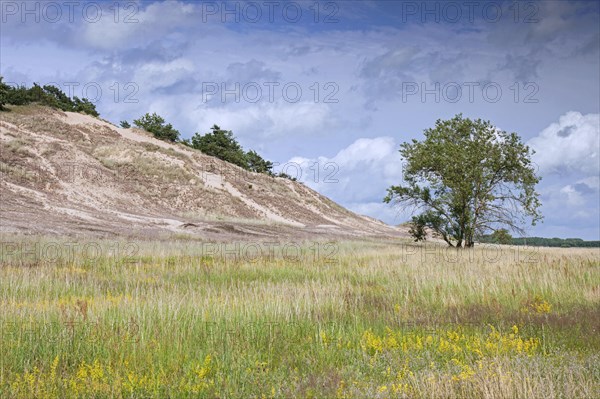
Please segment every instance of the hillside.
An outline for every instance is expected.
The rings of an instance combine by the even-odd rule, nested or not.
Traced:
[[[0,112],[0,233],[109,236],[117,235],[136,237],[165,238],[187,236],[203,239],[255,239],[327,237],[405,236],[405,230],[387,225],[371,218],[353,213],[298,182],[245,171],[236,166],[178,144],[163,142],[138,129],[124,129],[92,116],[31,105],[11,107],[10,112]]]

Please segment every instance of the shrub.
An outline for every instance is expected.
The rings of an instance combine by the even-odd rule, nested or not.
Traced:
[[[20,87],[13,88],[9,87],[7,93],[7,103],[14,105],[25,105],[35,101],[32,97],[33,97],[33,91],[28,90],[25,86],[18,86]]]
[[[228,131],[221,129],[218,125],[213,125],[212,132],[201,135],[197,133],[192,136],[190,146],[201,151],[205,154],[216,157],[239,166],[249,171],[247,158],[242,148],[233,135],[232,131]]]
[[[506,229],[499,229],[495,231],[491,234],[491,236],[492,240],[496,243],[506,245],[510,245],[512,242],[512,237]]]
[[[42,102],[45,105],[60,109],[64,111],[74,111],[80,101],[77,97],[73,98],[78,102],[77,103],[69,98],[69,97],[58,88],[52,85],[46,85],[40,90],[39,86],[35,85],[34,86],[36,93],[39,92],[40,99],[38,101]],[[95,112],[95,109],[92,111]]]
[[[75,112],[79,112],[84,113],[97,117],[99,116],[99,114],[96,110],[95,105],[85,98],[81,99],[75,96],[73,100],[73,105],[74,103],[73,109]]]
[[[0,76],[0,110],[5,110],[5,106],[8,101],[8,94],[10,87],[6,84],[3,82],[3,78],[4,77]]]
[[[293,181],[297,181],[297,178],[291,176],[286,173],[282,172],[280,172],[280,173],[276,175],[276,177],[285,178]]]
[[[24,86],[14,87],[2,83],[2,78],[0,75],[0,109],[3,109],[5,104],[20,105],[26,105],[32,103],[37,103],[66,111],[85,113],[97,117],[99,115],[94,104],[87,99],[79,99],[78,97],[70,98],[56,86],[50,85],[41,86],[35,82],[29,89]]]
[[[172,142],[176,142],[178,140],[180,133],[170,124],[165,124],[165,119],[155,113],[151,114],[147,113],[145,115],[133,121],[136,126],[145,130],[153,134],[157,138],[161,140]]]
[[[241,167],[246,170],[258,173],[262,173],[272,175],[273,163],[262,158],[256,151],[252,150],[245,152],[234,136],[232,131],[223,130],[217,125],[213,125],[210,132],[203,135],[196,133],[192,136],[191,140],[186,139],[181,141],[183,144],[199,150],[208,155],[213,156]]]
[[[253,150],[251,150],[246,153],[246,159],[248,170],[259,173],[263,173],[270,174],[273,167],[273,163],[264,159],[257,153]]]

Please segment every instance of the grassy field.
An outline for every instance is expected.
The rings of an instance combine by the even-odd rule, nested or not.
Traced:
[[[537,249],[518,247],[482,247],[458,252],[437,245],[418,246],[402,241],[376,242],[217,244],[194,242],[149,242],[79,241],[5,236],[2,240],[0,276],[0,398],[513,398],[587,398],[600,397],[600,254],[598,249]]]

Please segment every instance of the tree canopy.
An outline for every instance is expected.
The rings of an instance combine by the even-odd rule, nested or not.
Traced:
[[[502,228],[495,231],[491,234],[491,239],[496,243],[506,245],[510,245],[512,242],[512,237],[508,231],[507,229]]]
[[[153,134],[157,138],[166,141],[174,142],[178,141],[180,133],[170,124],[165,124],[165,121],[162,117],[155,113],[150,114],[146,113],[145,115],[133,121],[136,126],[145,130]]]
[[[263,173],[271,175],[273,166],[272,162],[264,160],[256,151],[252,150],[245,152],[243,148],[234,137],[233,132],[222,129],[217,125],[213,125],[210,132],[203,135],[196,133],[192,137],[190,141],[184,141],[184,143],[191,147],[199,150],[208,155],[214,156],[225,161],[232,163],[252,172]]]
[[[246,153],[246,161],[248,170],[258,173],[265,173],[270,174],[273,167],[273,163],[262,158],[258,153],[253,150],[251,150]]]
[[[5,109],[4,105],[5,106],[8,100],[8,93],[10,89],[8,85],[3,82],[3,78],[4,77],[0,76],[0,111]]]
[[[427,230],[435,232],[451,246],[460,247],[472,247],[476,236],[505,227],[522,234],[529,218],[532,225],[541,220],[539,196],[534,187],[540,180],[530,159],[533,152],[523,143],[517,134],[499,130],[488,121],[467,119],[460,114],[449,120],[437,120],[434,128],[425,129],[423,141],[414,140],[401,144],[400,153],[405,162],[403,184],[389,187],[384,203],[394,202],[405,208],[412,208],[417,214],[412,217],[411,234],[418,240],[425,239]]]
[[[24,105],[32,103],[36,103],[67,111],[85,113],[94,116],[99,116],[95,106],[92,102],[85,98],[81,99],[75,96],[71,99],[61,90],[55,86],[51,85],[47,85],[41,86],[36,83],[30,88],[23,86],[13,87],[2,82],[3,79],[0,75],[0,110],[4,110],[6,104],[19,105]]]
[[[210,132],[203,135],[196,133],[191,138],[190,146],[201,151],[205,154],[213,156],[247,169],[247,162],[245,154],[241,146],[234,137],[232,131],[223,130],[217,125],[213,125]]]

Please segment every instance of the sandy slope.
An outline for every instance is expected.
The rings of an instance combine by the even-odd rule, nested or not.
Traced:
[[[404,236],[404,231],[367,217],[354,214],[298,182],[248,172],[238,167],[181,145],[163,142],[140,130],[119,128],[103,120],[82,114],[58,111],[36,106],[27,106],[0,113],[0,232],[30,232],[59,234],[122,235],[171,237],[175,234],[184,234],[202,239],[311,237],[318,236]]]

